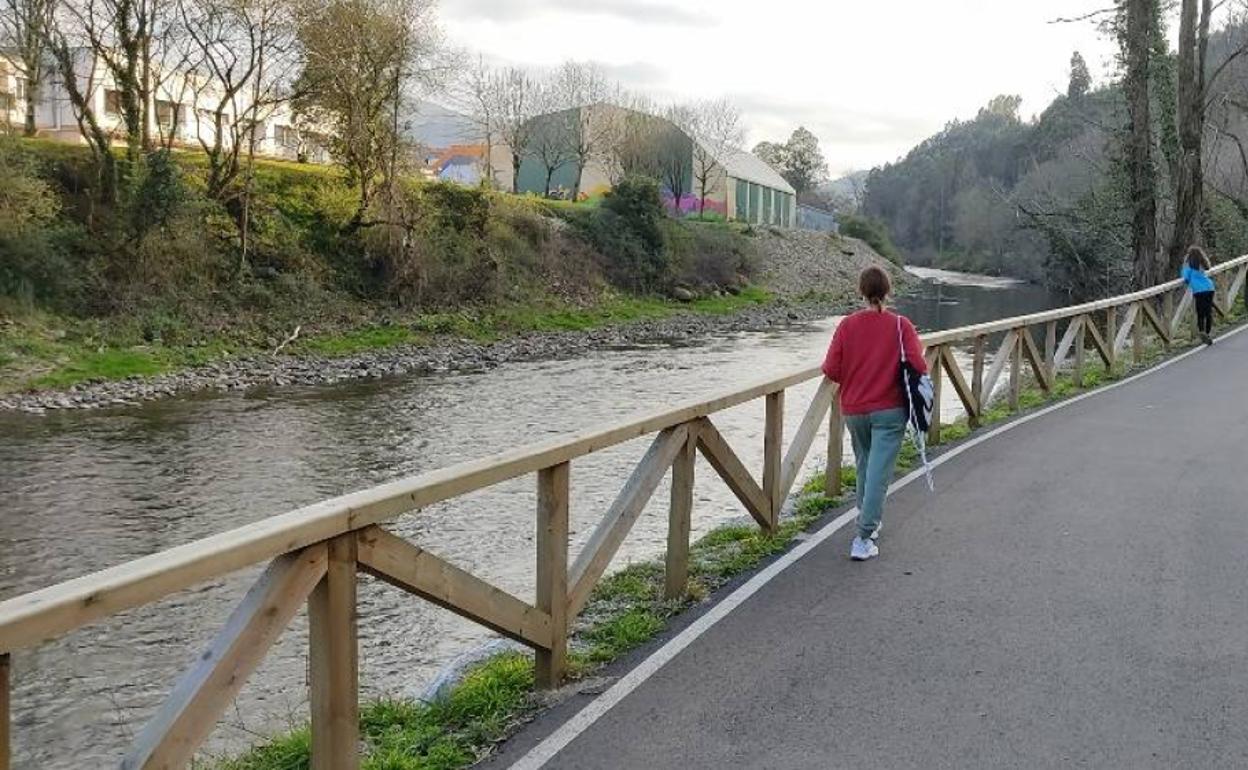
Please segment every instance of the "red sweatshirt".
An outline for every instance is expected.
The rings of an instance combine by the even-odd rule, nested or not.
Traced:
[[[840,401],[843,414],[856,415],[906,406],[899,379],[900,351],[898,336],[898,315],[888,311],[865,309],[843,319],[837,327],[822,368],[825,374],[840,385]],[[908,360],[919,372],[926,373],[927,367],[918,335],[912,323],[904,317],[899,317]]]

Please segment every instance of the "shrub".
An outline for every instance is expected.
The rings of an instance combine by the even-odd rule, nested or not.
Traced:
[[[697,287],[720,289],[738,288],[752,275],[757,259],[757,252],[753,241],[726,225],[686,221],[681,222],[671,221],[665,223],[664,231],[666,247],[671,255],[672,269],[675,280],[679,283]]]
[[[841,218],[840,229],[841,234],[859,239],[865,242],[875,250],[881,256],[898,265],[902,264],[901,254],[892,242],[884,224],[880,221],[851,214],[842,214]]]
[[[666,216],[656,180],[640,177],[628,177],[604,196],[602,205],[596,209],[583,209],[571,212],[573,222],[604,257],[607,276],[612,283],[626,289],[642,292],[654,292],[665,288],[671,282],[670,263],[662,226]]]
[[[0,294],[29,302],[40,301],[54,305],[64,304],[81,285],[83,272],[70,256],[79,229],[60,222],[61,203],[52,185],[42,178],[40,165],[34,155],[25,151],[16,139],[0,135],[0,168],[5,169],[5,182],[0,187]]]

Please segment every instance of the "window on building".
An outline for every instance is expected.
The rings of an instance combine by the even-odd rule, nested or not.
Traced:
[[[180,122],[179,118],[181,113],[181,105],[176,103],[160,100],[156,100],[156,118],[158,123],[162,128],[169,129],[173,128]]]
[[[753,223],[759,223],[761,211],[760,206],[760,189],[758,185],[753,183],[749,183],[749,221]]]
[[[278,125],[274,127],[275,140],[279,147],[291,149],[297,149],[299,145],[299,136],[297,131],[290,126]]]
[[[111,89],[105,90],[104,99],[105,114],[110,117],[117,117],[121,115],[121,96],[119,91]]]
[[[773,195],[774,191],[770,188],[763,188],[762,193],[762,221],[766,224],[774,224],[773,217]]]
[[[15,80],[15,95],[18,100],[25,100],[27,93],[27,78],[17,77]]]
[[[749,215],[748,199],[749,191],[749,184],[743,180],[736,180],[735,193],[735,218],[742,221],[748,221]]]
[[[0,91],[0,110],[7,111],[13,110],[16,105],[16,98],[14,94],[2,91]]]

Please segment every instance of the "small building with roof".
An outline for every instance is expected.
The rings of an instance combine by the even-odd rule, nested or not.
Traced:
[[[677,215],[713,214],[732,220],[783,227],[796,227],[796,191],[779,173],[760,158],[738,147],[717,151],[664,118],[609,104],[596,104],[535,117],[530,142],[521,158],[516,192],[559,197],[590,197],[607,191],[618,180],[633,172],[659,179],[667,205]],[[494,147],[492,162],[500,189],[512,189],[511,151],[507,146]],[[581,168],[574,149],[577,145],[595,148]],[[586,131],[594,134],[587,143],[582,139]]]

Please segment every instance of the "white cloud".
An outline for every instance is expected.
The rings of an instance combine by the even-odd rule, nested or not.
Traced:
[[[1026,114],[1038,113],[1066,84],[1070,53],[1081,50],[1099,81],[1113,68],[1113,46],[1090,24],[1052,24],[1058,16],[1077,16],[1105,6],[1104,0],[876,0],[868,4],[855,0],[685,0],[679,3],[623,0],[444,0],[440,11],[453,42],[505,61],[549,67],[565,59],[598,60],[626,85],[668,99],[728,96],[740,105],[751,128],[750,141],[784,139],[793,128],[804,124],[818,135],[833,173],[892,161],[953,118],[970,118],[997,93],[1021,94]]]

